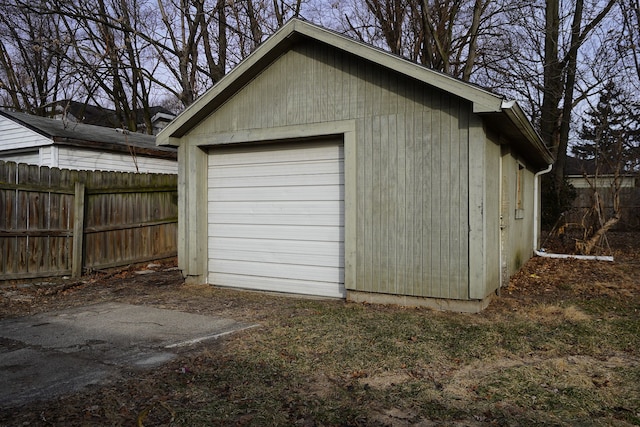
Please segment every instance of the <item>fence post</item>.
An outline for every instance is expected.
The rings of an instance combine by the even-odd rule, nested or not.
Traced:
[[[84,229],[84,220],[85,186],[83,183],[77,182],[75,184],[74,213],[73,244],[72,261],[72,277],[79,277],[82,275],[83,259]]]

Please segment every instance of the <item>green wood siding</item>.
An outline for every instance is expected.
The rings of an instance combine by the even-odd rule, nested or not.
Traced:
[[[525,167],[525,162],[505,146],[502,157],[503,185],[502,199],[503,235],[503,250],[504,280],[516,273],[533,254],[533,231],[534,185],[535,173]],[[520,166],[525,168],[521,170],[521,195],[522,201],[521,212],[517,215],[517,203],[518,197],[517,178]]]
[[[500,205],[501,201],[500,190],[501,171],[500,160],[501,147],[497,141],[492,141],[489,137],[485,144],[485,158],[486,158],[483,181],[485,186],[484,195],[484,214],[485,218],[484,223],[484,237],[485,255],[483,260],[485,273],[482,287],[478,291],[478,295],[484,295],[485,296],[494,291],[500,286],[500,247],[501,243],[500,238]]]
[[[355,119],[356,190],[355,195],[356,224],[354,233],[356,252],[355,281],[350,290],[426,297],[469,299],[469,122],[472,112],[470,103],[363,60],[359,60],[318,43],[297,44],[265,69],[189,134],[188,138],[201,141],[209,135]]]

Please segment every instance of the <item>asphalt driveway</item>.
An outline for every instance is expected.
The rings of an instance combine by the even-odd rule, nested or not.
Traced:
[[[256,326],[224,318],[194,314],[145,306],[110,302],[24,317],[0,320],[0,408],[9,408],[39,400],[47,400],[62,395],[78,391],[92,384],[101,384],[117,376],[124,368],[146,369],[161,365],[176,357],[180,349],[208,340],[212,340],[237,331]]]

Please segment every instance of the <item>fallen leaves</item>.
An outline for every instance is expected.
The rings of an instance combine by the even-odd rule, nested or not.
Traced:
[[[186,285],[173,264],[144,269],[152,273],[136,274],[134,269],[105,273],[95,272],[78,283],[56,279],[40,286],[24,283],[1,287],[0,316],[14,316],[108,300],[142,304],[260,322],[264,327],[216,343],[216,347],[204,346],[185,353],[180,359],[152,371],[131,371],[115,383],[52,402],[21,409],[10,424],[102,425],[263,425],[267,424],[294,425],[377,425],[427,422],[455,425],[514,424],[525,418],[539,424],[554,424],[553,414],[563,404],[569,416],[580,421],[584,404],[602,412],[603,425],[617,416],[633,421],[636,413],[638,358],[633,319],[617,319],[618,311],[639,303],[640,259],[631,251],[615,263],[605,263],[535,258],[527,262],[485,312],[473,316],[394,307],[308,300],[221,289],[206,285]],[[606,302],[606,309],[595,314],[584,307],[590,302]],[[624,323],[630,329],[623,334],[620,328]]]

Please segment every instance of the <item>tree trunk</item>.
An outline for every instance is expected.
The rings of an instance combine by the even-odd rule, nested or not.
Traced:
[[[576,81],[576,74],[578,50],[581,44],[580,40],[581,34],[581,25],[583,13],[583,4],[584,0],[576,0],[572,25],[571,42],[566,63],[566,75],[564,101],[560,124],[560,130],[556,148],[556,161],[553,169],[554,181],[554,188],[559,197],[564,184],[566,159],[571,121],[571,114],[573,107],[573,98]]]
[[[585,242],[578,245],[581,253],[585,255],[590,255],[596,245],[604,234],[610,230],[614,225],[618,223],[621,215],[617,214],[607,220],[603,226],[599,229]]]
[[[469,42],[468,55],[465,64],[462,76],[462,81],[470,81],[471,74],[476,61],[478,32],[480,26],[480,22],[483,12],[486,3],[483,3],[483,0],[476,0],[474,6],[472,24],[469,33]]]
[[[543,100],[541,110],[541,118],[540,127],[541,135],[546,145],[552,149],[552,152],[556,157],[558,152],[559,132],[559,124],[560,112],[558,108],[563,92],[562,66],[558,57],[559,29],[560,25],[559,10],[559,0],[546,0],[546,12],[544,58],[543,93]]]

